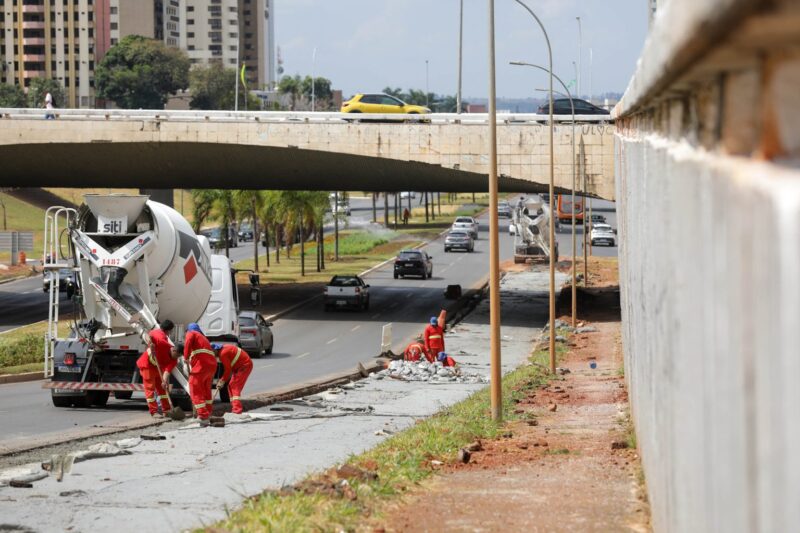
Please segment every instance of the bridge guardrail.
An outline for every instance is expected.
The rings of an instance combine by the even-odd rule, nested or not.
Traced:
[[[488,113],[435,113],[422,115],[416,114],[362,114],[331,112],[237,111],[165,110],[80,109],[58,109],[54,111],[58,120],[102,120],[113,121],[136,120],[186,122],[204,122],[208,121],[227,122],[306,123],[341,123],[364,122],[369,123],[408,122],[424,124],[460,124],[473,125],[488,124]],[[550,116],[531,113],[497,114],[497,124],[546,124]],[[0,108],[0,120],[19,120],[44,119],[45,110],[36,108]],[[606,115],[575,115],[576,122],[586,123],[613,124],[613,119]],[[554,123],[571,123],[572,115],[554,115]]]

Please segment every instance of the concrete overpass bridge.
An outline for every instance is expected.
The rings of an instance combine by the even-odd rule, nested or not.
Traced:
[[[422,190],[477,192],[487,190],[487,114],[434,114],[419,123],[419,116],[357,115],[335,113],[179,111],[147,110],[57,110],[57,120],[45,120],[42,109],[0,109],[0,159],[3,163],[0,184],[14,186],[51,186],[181,188],[342,189],[373,191]],[[541,115],[515,114],[498,116],[498,153],[501,191],[537,192],[546,190],[549,179],[549,130]],[[577,117],[576,140],[584,143],[583,167],[589,193],[607,199],[614,199],[614,127],[593,116]],[[558,117],[555,140],[556,186],[567,190],[572,186],[572,126],[562,123],[572,117]]]

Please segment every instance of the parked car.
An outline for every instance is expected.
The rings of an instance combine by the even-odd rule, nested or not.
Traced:
[[[593,246],[602,244],[614,247],[616,244],[616,234],[610,225],[598,223],[593,225],[590,235],[591,243]]]
[[[510,205],[506,202],[502,202],[498,204],[498,218],[512,218],[512,209]]]
[[[444,250],[446,253],[453,249],[462,249],[468,252],[474,252],[474,241],[469,232],[465,231],[450,231],[445,238],[444,246]]]
[[[426,107],[417,105],[407,104],[396,97],[381,93],[377,94],[363,94],[359,93],[354,96],[342,104],[340,111],[344,113],[364,113],[387,114],[427,114],[432,113],[430,109]]]
[[[473,239],[477,239],[478,235],[479,225],[473,217],[468,217],[465,216],[461,217],[457,217],[454,222],[451,229],[451,230],[455,231],[462,230],[468,231],[472,235]]]
[[[77,278],[75,273],[72,269],[66,268],[62,268],[58,270],[59,281],[59,292],[67,292],[67,296],[71,298],[77,291]],[[43,292],[48,293],[50,290],[50,286],[51,282],[54,277],[54,272],[50,271],[46,271],[43,275]]]
[[[405,191],[400,193],[400,199],[403,200],[409,199],[414,199],[416,198],[415,193],[414,191]]]
[[[240,332],[239,342],[241,347],[251,355],[255,357],[259,357],[263,354],[271,354],[273,350],[274,340],[271,329],[272,323],[265,320],[262,315],[255,311],[241,311],[238,317]]]
[[[206,230],[202,230],[201,234],[207,237],[210,247],[214,250],[224,249],[226,246],[224,236],[224,228],[218,228],[220,227]],[[234,227],[228,227],[228,241],[227,246],[230,248],[234,248],[238,247],[239,238],[237,232]]]
[[[335,308],[345,308],[349,307],[364,310],[368,310],[370,301],[369,290],[370,285],[365,283],[363,279],[356,275],[335,275],[324,289],[324,306],[325,312]]]
[[[432,277],[433,266],[431,257],[424,250],[403,250],[398,254],[394,264],[394,279],[398,279],[398,277],[404,277],[408,275],[421,276],[423,279]]]
[[[582,99],[573,99],[575,115],[610,115],[609,111]],[[558,98],[553,100],[553,115],[570,115],[573,113],[569,98]],[[544,115],[549,115],[549,103],[546,103],[538,108],[537,114]]]

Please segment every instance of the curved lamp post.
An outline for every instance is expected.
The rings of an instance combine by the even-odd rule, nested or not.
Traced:
[[[550,241],[549,275],[549,360],[551,373],[555,373],[556,364],[555,355],[555,262],[554,254],[555,242],[554,222],[552,219],[554,211],[554,135],[553,112],[553,67],[552,50],[548,35],[543,24],[536,14],[521,0],[514,0],[533,17],[543,32],[546,41],[548,52],[548,66],[546,70],[549,75],[549,136],[550,158],[549,203],[551,220],[549,233]]]
[[[566,84],[557,75],[553,74],[553,76],[562,86],[566,94],[555,91],[553,92],[566,97],[570,100],[572,116],[572,193],[571,197],[572,205],[572,296],[572,326],[575,327],[577,322],[576,317],[577,313],[576,298],[576,229],[575,210],[575,201],[576,181],[575,162],[576,158],[575,147],[575,115],[574,102],[570,92]],[[509,64],[517,66],[526,66],[549,72],[545,68],[539,65],[529,63],[521,61],[513,61]],[[546,92],[546,89],[538,89],[536,90]]]

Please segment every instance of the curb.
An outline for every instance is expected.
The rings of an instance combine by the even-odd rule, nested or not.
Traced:
[[[263,403],[264,406],[285,401],[320,392],[334,386],[365,378],[362,367],[367,374],[384,369],[384,359],[376,358],[365,363],[361,363],[352,370],[337,374],[330,374],[311,381],[292,384],[270,392],[259,393],[246,397],[244,401]],[[129,431],[159,426],[171,421],[160,419],[153,420],[147,414],[142,417],[125,425],[111,428],[94,428],[76,436],[64,437],[54,437],[45,441],[41,441],[34,445],[22,445],[6,447],[0,444],[0,457],[38,450],[52,446],[81,441],[93,438]]]
[[[25,275],[23,276],[19,276],[11,278],[10,278],[0,281],[0,285],[6,284],[25,279],[35,276],[31,275]]]
[[[7,384],[23,382],[35,381],[44,379],[44,374],[43,370],[38,372],[29,372],[17,374],[0,375],[0,384]]]

